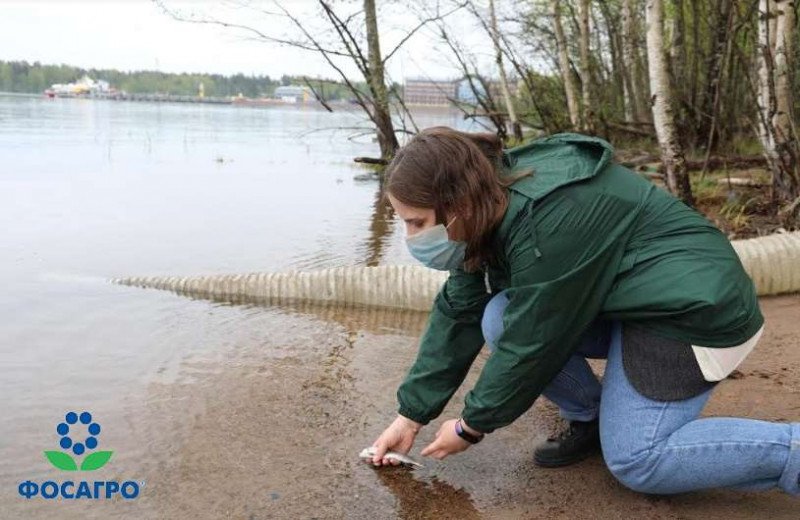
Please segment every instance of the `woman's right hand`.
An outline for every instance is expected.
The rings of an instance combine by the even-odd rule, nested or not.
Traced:
[[[416,436],[422,425],[399,414],[391,425],[385,429],[372,446],[376,448],[376,453],[371,462],[376,466],[387,465],[399,465],[400,461],[395,461],[383,458],[386,452],[392,450],[406,455],[412,447]]]

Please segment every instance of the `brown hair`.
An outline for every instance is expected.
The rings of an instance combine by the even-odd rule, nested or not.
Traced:
[[[508,186],[520,178],[532,174],[532,169],[512,175],[501,176],[503,143],[496,135],[487,133],[466,133],[444,126],[437,126],[424,129],[415,135],[406,145],[399,149],[385,170],[386,191],[405,204],[423,209],[434,209],[437,223],[444,223],[446,212],[456,214],[469,234],[465,257],[465,270],[472,272],[478,270],[486,262],[493,263],[495,257],[491,247],[491,237],[498,222],[496,216],[500,207],[506,209],[508,202]]]

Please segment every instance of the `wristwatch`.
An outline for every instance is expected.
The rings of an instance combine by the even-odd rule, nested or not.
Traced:
[[[476,436],[464,430],[461,423],[461,419],[458,419],[455,425],[455,429],[458,436],[464,439],[473,444],[480,442],[483,438],[485,434],[481,434],[480,436]]]

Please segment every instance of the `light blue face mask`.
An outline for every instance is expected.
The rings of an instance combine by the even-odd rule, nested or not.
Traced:
[[[447,234],[447,229],[456,217],[446,226],[439,224],[406,238],[406,243],[411,255],[429,268],[446,271],[460,267],[465,258],[466,242],[450,240]]]

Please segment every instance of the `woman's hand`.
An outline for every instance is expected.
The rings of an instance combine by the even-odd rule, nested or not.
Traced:
[[[408,454],[422,425],[403,416],[399,415],[388,428],[387,427],[384,431],[373,444],[376,449],[376,453],[372,460],[374,466],[389,465],[400,465],[399,461],[382,458],[388,450],[394,451],[404,454]]]
[[[464,451],[470,447],[471,443],[459,437],[455,430],[457,419],[452,419],[444,422],[436,433],[435,440],[421,451],[421,456],[430,456],[439,460],[443,459],[447,456]]]

